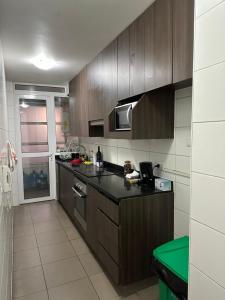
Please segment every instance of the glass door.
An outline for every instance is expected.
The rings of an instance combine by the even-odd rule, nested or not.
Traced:
[[[54,164],[54,160],[53,155],[55,139],[54,138],[54,133],[52,130],[52,113],[54,110],[54,104],[50,102],[48,97],[25,97],[21,96],[19,99],[19,134],[21,150],[20,168],[21,172],[20,180],[20,184],[21,189],[20,194],[21,202],[24,203],[48,200],[54,199],[53,187],[52,180],[53,180]]]

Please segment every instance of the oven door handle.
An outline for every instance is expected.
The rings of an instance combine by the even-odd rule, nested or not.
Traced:
[[[77,191],[74,187],[72,187],[72,191],[78,196],[81,198],[85,198],[87,196],[83,193],[81,193]]]

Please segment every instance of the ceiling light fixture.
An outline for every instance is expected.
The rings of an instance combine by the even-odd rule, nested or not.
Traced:
[[[31,60],[32,64],[36,66],[38,68],[44,70],[49,70],[53,68],[56,64],[56,62],[52,59],[48,57],[45,54],[41,54]]]

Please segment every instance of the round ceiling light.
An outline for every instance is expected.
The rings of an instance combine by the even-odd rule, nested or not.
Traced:
[[[56,62],[52,59],[48,57],[45,54],[41,54],[31,60],[32,64],[36,66],[38,68],[44,70],[49,70],[53,68],[56,64]]]

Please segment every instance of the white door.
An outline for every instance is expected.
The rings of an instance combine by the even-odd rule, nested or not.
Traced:
[[[18,120],[17,137],[18,143],[17,145],[20,150],[18,154],[18,169],[20,173],[19,180],[19,203],[25,203],[50,200],[55,199],[55,159],[53,154],[55,153],[55,130],[54,107],[54,102],[50,96],[30,95],[19,95],[17,99],[18,114]]]

